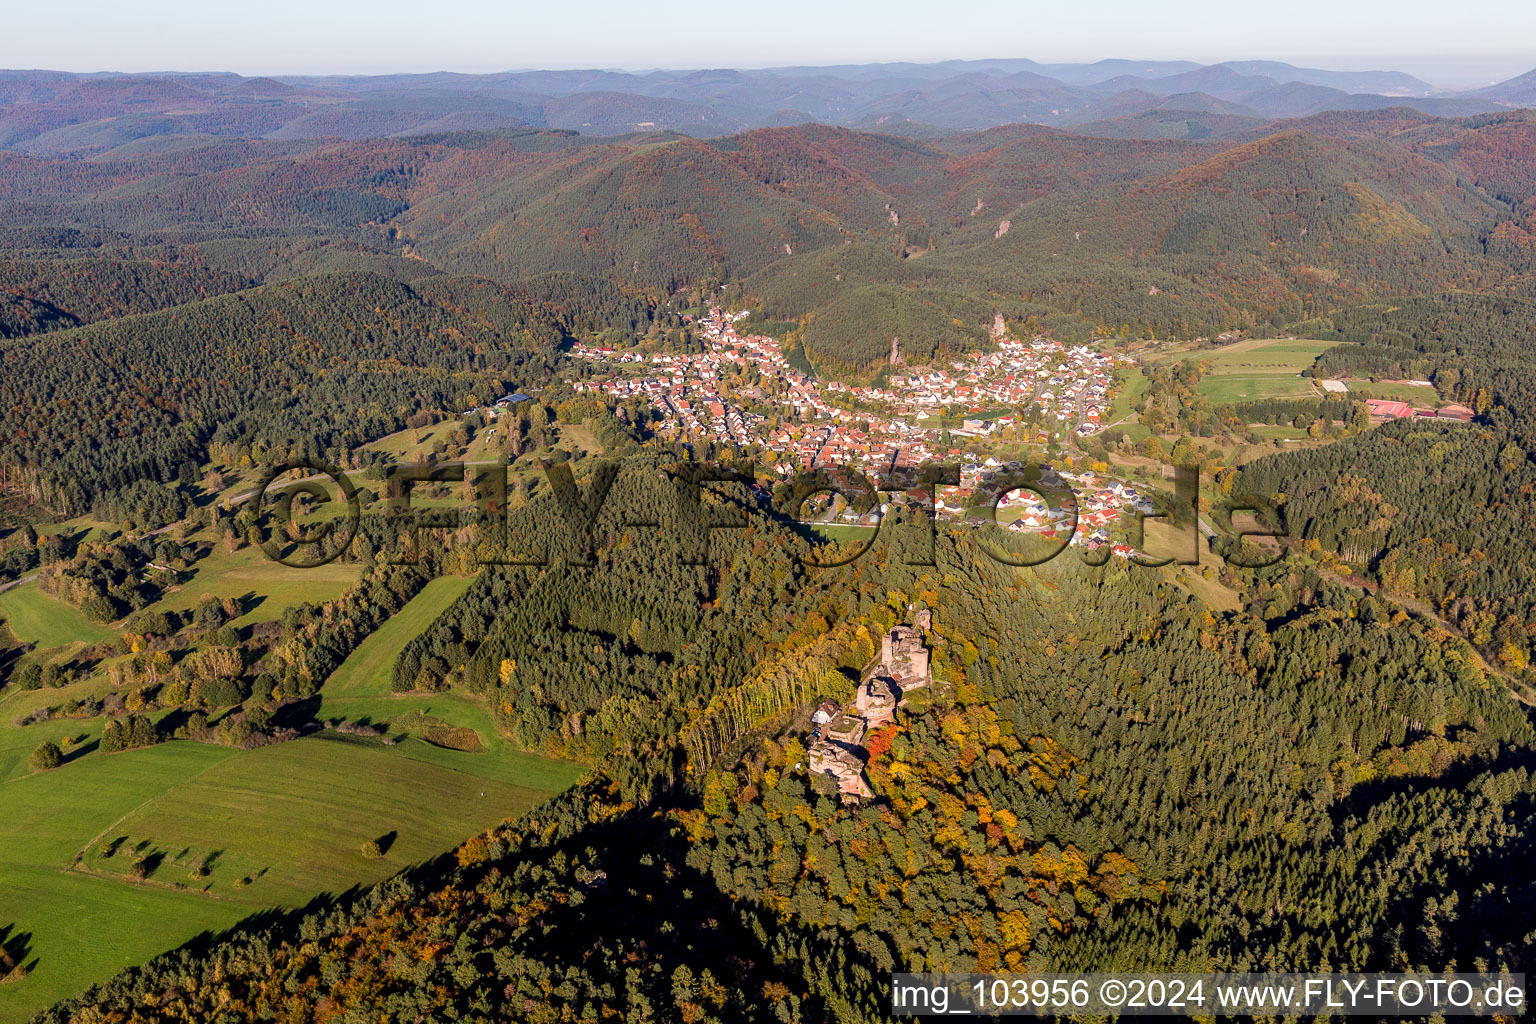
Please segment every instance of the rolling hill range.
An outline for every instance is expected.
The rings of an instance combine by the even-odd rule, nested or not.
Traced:
[[[391,223],[419,254],[452,270],[504,278],[572,270],[661,295],[693,277],[739,284],[777,317],[856,323],[858,337],[806,338],[807,350],[849,368],[883,353],[891,334],[967,344],[998,310],[1013,318],[1072,311],[1106,330],[1204,334],[1273,318],[1296,320],[1332,303],[1446,286],[1522,288],[1523,260],[1486,240],[1524,237],[1529,189],[1518,166],[1534,135],[1530,121],[1513,115],[1489,122],[1419,121],[1417,129],[1382,137],[1369,117],[1364,130],[1330,136],[1286,127],[1248,143],[1091,139],[1045,130],[962,137],[967,152],[825,128],[763,130],[717,142],[685,141],[538,158],[535,174],[494,175],[433,195],[430,171],[408,191],[409,208]],[[890,289],[922,287],[923,301],[915,305],[894,301]],[[818,317],[834,299],[861,312]],[[861,286],[883,289],[883,298],[851,296]],[[560,175],[559,188],[537,185],[545,172]]]
[[[1326,110],[1372,110],[1404,105],[1440,116],[1466,116],[1534,103],[1530,75],[1468,94],[1449,94],[1400,71],[1340,72],[1266,61],[1220,63],[1105,61],[1089,64],[1043,64],[1021,59],[747,70],[717,69],[632,73],[600,70],[330,77],[245,78],[234,74],[91,75],[41,71],[0,71],[0,147],[41,156],[113,154],[179,147],[213,138],[352,139],[522,127],[567,129],[592,136],[663,130],[711,138],[754,128],[814,123],[868,128],[923,137],[938,132],[976,131],[1002,124],[1025,122],[1072,128],[1161,108],[1266,118],[1303,116]]]
[[[367,270],[404,281],[439,270],[511,282],[564,273],[625,301],[656,304],[697,285],[738,287],[776,316],[811,322],[835,298],[866,312],[819,317],[821,324],[858,321],[862,340],[806,334],[807,351],[847,370],[864,366],[897,335],[925,337],[937,348],[966,344],[993,316],[1075,318],[1082,329],[1201,335],[1269,320],[1292,322],[1337,303],[1443,287],[1528,292],[1535,186],[1536,119],[1524,111],[1451,120],[1400,109],[1330,113],[1289,121],[1239,119],[1224,138],[1094,138],[1027,124],[920,140],[822,126],[761,129],[711,141],[656,132],[601,139],[560,131],[522,129],[349,142],[223,140],[181,150],[83,161],[1,154],[0,221],[19,254],[67,252],[125,262],[152,260],[192,276],[167,301],[310,269]],[[64,303],[27,284],[16,270],[6,320],[46,327],[88,322],[92,298]],[[923,303],[897,302],[893,291],[921,286]]]

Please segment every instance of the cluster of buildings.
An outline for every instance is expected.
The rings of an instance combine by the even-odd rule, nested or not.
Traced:
[[[1366,399],[1372,419],[1389,420],[1403,418],[1427,418],[1446,419],[1467,422],[1473,418],[1474,412],[1464,405],[1452,404],[1436,408],[1416,407],[1405,401],[1382,399]],[[1324,379],[1318,382],[1323,391],[1330,394],[1349,394],[1349,386],[1344,380]],[[1433,388],[1432,382],[1425,380],[1387,380],[1380,383],[1407,385],[1411,387]]]
[[[823,416],[831,412],[821,405],[815,382],[788,364],[775,340],[764,336],[740,336],[733,323],[748,314],[741,312],[723,314],[716,308],[694,325],[707,346],[704,352],[691,354],[645,353],[575,343],[570,352],[575,357],[633,367],[633,372],[601,381],[576,382],[576,390],[598,392],[618,399],[641,398],[660,412],[663,430],[672,429],[736,444],[760,444],[768,417],[742,409],[740,399],[760,400],[766,397],[762,387],[736,388],[732,394],[721,394],[720,379],[751,363],[765,380],[779,381],[785,393],[785,403],[801,415]]]
[[[962,465],[959,486],[915,487],[916,470],[924,465],[955,460],[964,453],[946,443],[937,422],[940,412],[958,406],[978,413],[990,407],[1035,405],[1046,422],[1054,420],[1082,435],[1098,432],[1105,419],[1117,360],[1114,356],[1041,338],[1023,342],[995,333],[995,350],[972,354],[945,367],[898,369],[879,387],[820,382],[792,367],[773,338],[739,333],[734,326],[748,314],[714,309],[693,324],[705,350],[693,354],[647,353],[575,344],[572,355],[622,369],[604,379],[578,381],[574,387],[619,400],[642,399],[660,414],[660,429],[773,452],[773,469],[785,477],[801,469],[848,468],[864,472],[891,496],[883,505],[861,512],[825,496],[814,512],[826,522],[875,527],[894,502],[918,506],[947,519],[983,518],[977,509],[992,506],[1000,480],[1023,471],[1023,465],[991,458]],[[1012,491],[996,506],[1009,528],[1092,549],[1106,547],[1127,559],[1136,553],[1129,544],[1116,542],[1116,532],[1123,512],[1153,512],[1149,496],[1124,483],[1088,472],[1054,474],[1048,468],[1040,482],[1044,488],[1071,488],[1077,496],[1051,508],[1028,491]],[[1011,414],[989,419],[967,419],[947,432],[953,437],[985,437],[1016,422]],[[749,366],[756,369],[756,384],[725,387],[722,382]],[[840,407],[839,398],[859,407],[858,411]],[[768,415],[777,406],[784,415]]]
[[[899,416],[913,416],[919,421],[935,417],[936,411],[957,406],[978,412],[985,407],[1037,405],[1046,420],[1087,437],[1104,426],[1117,359],[1084,345],[1070,346],[1040,337],[1027,342],[999,336],[992,352],[975,352],[944,367],[932,367],[890,376],[884,387],[827,383],[828,392],[845,392],[862,403],[883,405]],[[969,420],[951,434],[982,436],[1013,421],[1006,418],[998,420]]]
[[[960,485],[937,485],[930,491],[920,486],[903,489],[895,477],[887,477],[881,487],[890,489],[889,499],[864,514],[823,494],[807,503],[806,510],[824,522],[876,528],[894,503],[922,509],[938,518],[985,524],[994,521],[1013,532],[1035,534],[1047,540],[1092,551],[1107,547],[1116,556],[1129,559],[1139,552],[1124,540],[1126,515],[1153,515],[1156,511],[1150,492],[1129,483],[1087,470],[1076,473],[1045,466],[1034,485],[1044,492],[1060,494],[1059,500],[1050,503],[1038,492],[1010,486],[1009,475],[1023,473],[1023,464],[988,458],[985,462],[962,465]]]
[[[1087,471],[1075,474],[1064,470],[1054,474],[1047,468],[1046,475],[1054,476],[1062,485],[1071,487],[1074,497],[1053,508],[1038,495],[1027,491],[1014,491],[999,500],[999,509],[1009,508],[1017,515],[1007,527],[1012,531],[1035,533],[1048,540],[1058,541],[1065,535],[1069,546],[1094,550],[1108,548],[1114,556],[1128,559],[1138,554],[1135,547],[1119,538],[1123,517],[1127,514],[1153,515],[1155,507],[1148,494],[1125,482]]]
[[[1426,418],[1448,419],[1466,422],[1473,418],[1473,411],[1465,406],[1452,404],[1435,409],[1429,408],[1418,408],[1399,400],[1368,399],[1366,403],[1373,418],[1386,419],[1411,418],[1415,417]]]
[[[999,493],[1007,472],[1019,472],[1018,463],[1001,463],[989,458],[986,463],[962,466],[961,485],[936,487],[934,511],[941,518],[989,521],[980,509],[995,507],[997,521],[1013,532],[1031,533],[1056,542],[1064,538],[1069,546],[1095,550],[1107,546],[1115,556],[1130,558],[1138,553],[1133,546],[1121,540],[1123,516],[1130,514],[1154,515],[1155,509],[1150,494],[1126,482],[1089,471],[1076,473],[1044,466],[1037,486],[1043,491],[1062,493],[1062,499],[1053,505],[1037,492],[1018,488]]]
[[[791,366],[773,338],[738,333],[735,324],[748,314],[713,309],[694,324],[706,350],[695,354],[650,354],[577,344],[571,350],[574,356],[612,364],[623,370],[605,379],[578,381],[574,387],[618,399],[643,399],[659,413],[661,428],[732,444],[756,446],[779,456],[774,468],[786,474],[800,468],[851,466],[876,475],[911,468],[961,454],[947,445],[938,421],[943,411],[959,407],[977,414],[1000,407],[1037,406],[1042,422],[1086,436],[1103,428],[1117,359],[1084,346],[1067,347],[1042,337],[1026,342],[999,336],[994,352],[972,354],[947,366],[895,373],[884,386],[859,386],[817,381]],[[986,437],[1017,422],[1012,414],[990,418],[973,418],[947,430],[951,438]],[[761,384],[725,390],[720,381],[748,366],[755,367]],[[764,413],[773,406],[783,415]]]

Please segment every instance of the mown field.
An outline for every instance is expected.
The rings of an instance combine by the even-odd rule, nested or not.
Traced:
[[[1196,389],[1217,404],[1269,398],[1306,398],[1315,392],[1311,379],[1297,376],[1312,365],[1318,354],[1338,343],[1318,340],[1263,340],[1252,339],[1200,354],[1197,358],[1210,361],[1213,365]]]
[[[1297,377],[1291,374],[1256,374],[1234,373],[1209,375],[1198,384],[1197,392],[1207,396],[1217,405],[1262,399],[1287,398],[1307,398],[1315,393],[1309,379]]]
[[[343,664],[327,681],[323,691],[324,698],[330,700],[341,696],[376,695],[388,692],[394,660],[409,640],[419,634],[474,582],[472,577],[447,576],[433,580],[399,612],[361,643]]]
[[[401,648],[469,586],[469,579],[443,578],[433,582],[343,664],[310,709],[318,720],[371,724],[379,737],[323,728],[287,742],[245,751],[183,740],[109,755],[96,750],[103,719],[58,719],[22,727],[16,722],[32,710],[109,691],[104,674],[57,689],[0,691],[0,923],[25,950],[28,977],[0,986],[0,1021],[24,1020],[30,1013],[209,929],[223,929],[262,909],[303,905],[316,896],[371,883],[451,848],[468,835],[532,806],[578,779],[581,767],[519,752],[502,740],[488,711],[463,694],[391,695],[391,667]],[[269,618],[289,602],[327,599],[348,581],[258,564],[239,553],[200,564],[196,581],[171,598],[194,603],[203,592],[260,599],[246,617]],[[63,649],[110,635],[31,585],[0,595],[0,608],[22,640]],[[62,744],[65,765],[42,774],[31,771],[28,757],[46,739]],[[377,842],[383,856],[365,856],[368,841]],[[441,745],[444,736],[474,750]]]
[[[1218,404],[1270,398],[1302,398],[1314,394],[1312,379],[1297,376],[1312,365],[1318,354],[1339,342],[1305,339],[1248,339],[1218,348],[1194,350],[1181,346],[1153,358],[1207,362],[1211,366],[1196,390]]]
[[[0,618],[6,622],[12,634],[18,641],[35,646],[39,652],[55,650],[73,645],[98,641],[111,635],[110,629],[87,619],[79,610],[42,592],[34,583],[18,585],[0,593]]]
[[[1116,424],[1130,416],[1138,409],[1148,393],[1150,382],[1141,369],[1133,367],[1125,371],[1124,381],[1114,395],[1105,425]]]
[[[185,611],[196,607],[204,595],[236,599],[244,612],[235,624],[240,627],[256,621],[277,619],[287,607],[306,602],[317,603],[337,598],[359,576],[360,566],[334,563],[312,569],[296,569],[273,562],[257,547],[248,545],[232,553],[215,543],[209,553],[190,567],[191,577],[147,609]],[[73,643],[94,642],[113,635],[112,626],[93,622],[72,606],[43,593],[33,582],[0,592],[0,618],[5,620],[18,640],[35,645],[41,653]],[[206,543],[215,539],[209,532],[189,533],[189,539]]]
[[[1308,433],[1305,429],[1287,425],[1259,424],[1252,424],[1247,428],[1250,432],[1259,437],[1268,440],[1297,441],[1305,441],[1310,439]]]
[[[491,462],[504,459],[506,450],[506,421],[481,427],[467,447],[461,447],[453,440],[462,420],[448,419],[426,427],[402,430],[365,445],[363,449],[388,453],[396,464],[423,461],[433,454],[448,461]],[[600,454],[603,450],[586,425],[575,423],[560,423],[555,426],[559,437],[554,447],[575,450],[582,454]]]
[[[878,530],[874,527],[850,524],[835,524],[813,523],[806,526],[818,539],[841,542],[867,542]]]
[[[156,610],[186,611],[196,608],[203,596],[210,595],[220,599],[233,597],[240,605],[243,615],[233,623],[242,627],[252,622],[278,619],[286,608],[305,603],[319,603],[335,599],[360,576],[359,564],[332,563],[314,568],[296,568],[273,562],[258,547],[248,546],[230,554],[216,544],[212,551],[193,566],[193,578],[150,608]]]

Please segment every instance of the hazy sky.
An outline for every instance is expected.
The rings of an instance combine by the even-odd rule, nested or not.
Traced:
[[[1070,60],[1105,58],[1217,60],[1267,58],[1338,68],[1391,67],[1449,86],[1495,81],[1536,67],[1536,1],[1487,0],[1473,5],[1432,0],[1296,0],[1264,5],[1233,0],[777,0],[765,4],[723,0],[550,0],[535,4],[465,0],[437,3],[388,0],[285,0],[236,4],[211,0],[148,0],[138,3],[50,0],[7,5],[0,34],[0,67],[82,71],[231,70],[245,74],[364,73],[442,70],[469,71],[572,67],[683,68],[992,57]]]

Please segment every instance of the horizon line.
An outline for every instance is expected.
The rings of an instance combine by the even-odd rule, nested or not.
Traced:
[[[710,71],[758,71],[762,72],[908,66],[927,67],[997,63],[1028,63],[1043,67],[1085,67],[1114,62],[1133,64],[1190,64],[1202,69],[1242,63],[1282,64],[1300,70],[1318,70],[1344,74],[1395,73],[1418,77],[1416,73],[1388,64],[1366,68],[1328,66],[1333,62],[1380,60],[1386,61],[1490,59],[1530,61],[1531,70],[1536,70],[1536,51],[1512,51],[1504,53],[1466,52],[1428,54],[1346,54],[1294,56],[1289,59],[1273,57],[1230,57],[1209,62],[1191,57],[1151,57],[1045,58],[1020,56],[952,57],[929,59],[850,60],[802,63],[782,62],[700,66],[645,66],[591,65],[502,67],[486,70],[466,70],[443,67],[420,70],[244,72],[223,68],[165,68],[131,71],[109,68],[77,70],[60,67],[0,67],[0,74],[44,73],[81,76],[119,75],[123,77],[221,75],[252,79],[425,77],[447,75],[471,78],[523,74],[577,72],[635,75],[666,74],[692,74]]]

